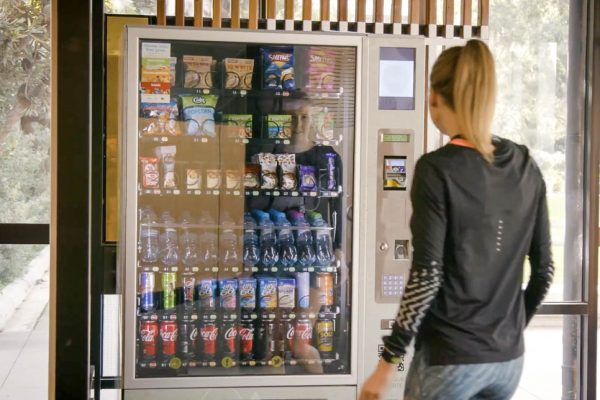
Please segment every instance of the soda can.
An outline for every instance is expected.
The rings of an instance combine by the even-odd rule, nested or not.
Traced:
[[[273,310],[277,308],[277,278],[265,277],[258,278],[259,296],[259,308],[263,310]]]
[[[334,321],[331,319],[320,319],[317,321],[316,328],[317,334],[316,338],[316,342],[317,348],[322,355],[328,355],[333,352],[334,332]]]
[[[282,336],[281,345],[281,349],[284,354],[289,353],[293,350],[294,346],[294,340],[295,328],[294,323],[290,320],[282,320],[280,331]]]
[[[219,283],[220,306],[222,310],[233,311],[237,310],[237,298],[236,294],[237,290],[238,282],[236,279],[222,279]]]
[[[167,310],[175,308],[175,293],[176,277],[176,273],[172,272],[164,272],[162,275],[163,302],[163,309]]]
[[[182,358],[187,359],[193,359],[195,355],[196,351],[197,328],[195,323],[191,322],[183,322],[179,324],[178,338],[179,336],[179,353]]]
[[[259,326],[256,339],[257,341],[256,355],[258,359],[266,361],[270,360],[273,356],[277,354],[277,339],[276,324],[271,320],[264,320],[259,323]]]
[[[280,309],[284,309],[288,311],[293,310],[295,305],[295,287],[296,283],[294,278],[278,278],[278,304]]]
[[[176,353],[176,346],[178,334],[178,328],[176,323],[172,321],[161,321],[160,326],[160,332],[162,348],[162,355],[166,357],[174,356]]]
[[[236,323],[232,322],[226,322],[222,324],[220,331],[222,334],[221,348],[224,356],[228,356],[234,359],[238,359],[238,348],[237,343],[238,331],[238,327]]]
[[[296,287],[298,302],[297,300],[297,305],[299,309],[308,309],[310,306],[310,272],[300,272],[296,274]]]
[[[296,321],[294,337],[294,352],[298,352],[302,350],[302,348],[311,344],[313,336],[313,328],[310,320],[306,319]]]
[[[186,274],[181,276],[181,282],[183,298],[183,303],[186,308],[192,307],[194,302],[194,295],[196,280],[195,276],[192,274]]]
[[[333,306],[333,277],[331,273],[316,273],[316,285],[318,292],[318,300],[320,306]]]
[[[142,358],[145,360],[151,360],[155,359],[157,351],[157,339],[159,332],[158,327],[158,323],[155,321],[142,321],[140,324],[140,338],[142,345]]]
[[[216,357],[217,344],[218,332],[218,328],[216,324],[212,322],[205,322],[200,327],[200,334],[202,345],[201,347],[202,349],[200,356],[203,361],[214,361]]]
[[[241,321],[239,330],[240,342],[240,360],[252,360],[254,357],[253,346],[254,348],[254,340],[255,330],[253,321]]]
[[[139,278],[139,286],[141,297],[140,302],[141,312],[147,312],[152,311],[156,308],[155,299],[155,272],[141,272]]]
[[[256,286],[257,284],[256,279],[250,278],[239,278],[239,284],[240,306],[243,310],[248,311],[253,311],[256,307]]]
[[[199,281],[197,287],[197,291],[200,303],[201,311],[214,311],[216,308],[216,301],[217,281],[214,279],[203,279]]]

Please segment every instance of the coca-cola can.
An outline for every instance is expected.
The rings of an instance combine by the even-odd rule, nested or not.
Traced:
[[[281,349],[284,354],[288,353],[292,351],[294,347],[294,342],[295,328],[294,323],[290,320],[285,320],[281,322],[280,334],[281,332]]]
[[[313,336],[313,328],[310,320],[307,319],[303,320],[299,320],[296,322],[294,338],[294,352],[302,351],[302,348],[311,344]]]
[[[176,353],[176,346],[178,334],[178,328],[176,323],[172,321],[161,321],[160,326],[160,332],[162,348],[162,355],[166,357],[174,356]]]
[[[238,340],[238,327],[236,323],[232,322],[226,322],[222,324],[221,331],[222,339],[221,343],[221,347],[223,352],[223,356],[228,356],[232,358],[237,359],[238,351],[237,338]]]
[[[240,360],[252,360],[254,357],[254,353],[253,349],[254,345],[254,334],[255,330],[253,321],[241,321],[239,330],[240,344]]]
[[[212,322],[204,322],[200,327],[200,335],[202,344],[201,348],[201,352],[200,356],[203,361],[214,361],[216,357],[217,344],[218,332],[218,328],[216,324]]]
[[[277,355],[277,331],[275,322],[271,320],[265,320],[260,322],[256,338],[256,355],[258,359],[268,361],[275,355]]]
[[[198,331],[195,322],[183,322],[179,324],[179,330],[178,334],[179,338],[179,353],[182,358],[187,359],[192,359],[195,357],[197,342],[197,333]]]
[[[158,324],[156,321],[142,321],[140,324],[140,338],[142,346],[142,359],[149,361],[155,359],[156,355],[157,345],[157,338],[159,333]]]

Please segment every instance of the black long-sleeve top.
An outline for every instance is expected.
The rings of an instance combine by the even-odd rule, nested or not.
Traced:
[[[518,358],[524,351],[523,330],[541,303],[550,286],[554,270],[551,251],[550,232],[545,185],[541,172],[525,147],[494,136],[495,151],[493,163],[489,163],[473,148],[450,144],[421,157],[416,164],[411,194],[413,213],[410,222],[414,249],[410,275],[391,336],[385,336],[383,358],[390,362],[404,352],[416,334],[416,347],[428,346],[429,365],[500,362]],[[531,273],[526,289],[522,289],[524,261],[527,255],[530,261]]]

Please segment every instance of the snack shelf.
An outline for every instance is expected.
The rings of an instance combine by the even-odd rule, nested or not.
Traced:
[[[237,197],[247,196],[258,197],[262,196],[283,197],[303,197],[326,198],[338,198],[343,190],[333,191],[310,191],[306,192],[300,191],[287,191],[275,189],[238,190],[221,190],[179,189],[154,189],[142,188],[137,190],[140,196],[179,196],[183,195],[192,196],[219,196],[221,195]]]
[[[280,356],[275,356],[268,360],[236,360],[229,357],[224,357],[215,361],[202,361],[184,360],[178,357],[174,357],[167,361],[161,361],[139,362],[139,367],[143,369],[168,369],[191,368],[224,368],[226,369],[238,366],[246,368],[259,367],[263,367],[280,368],[286,366],[302,366],[325,365],[331,364],[339,359],[339,356],[336,352],[336,358],[316,359],[304,359],[284,358]]]

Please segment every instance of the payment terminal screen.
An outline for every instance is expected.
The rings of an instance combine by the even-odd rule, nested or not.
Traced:
[[[383,187],[384,190],[406,190],[406,157],[402,156],[384,156]]]
[[[380,110],[415,110],[415,48],[402,48],[380,47],[379,74],[379,100],[378,104]]]

